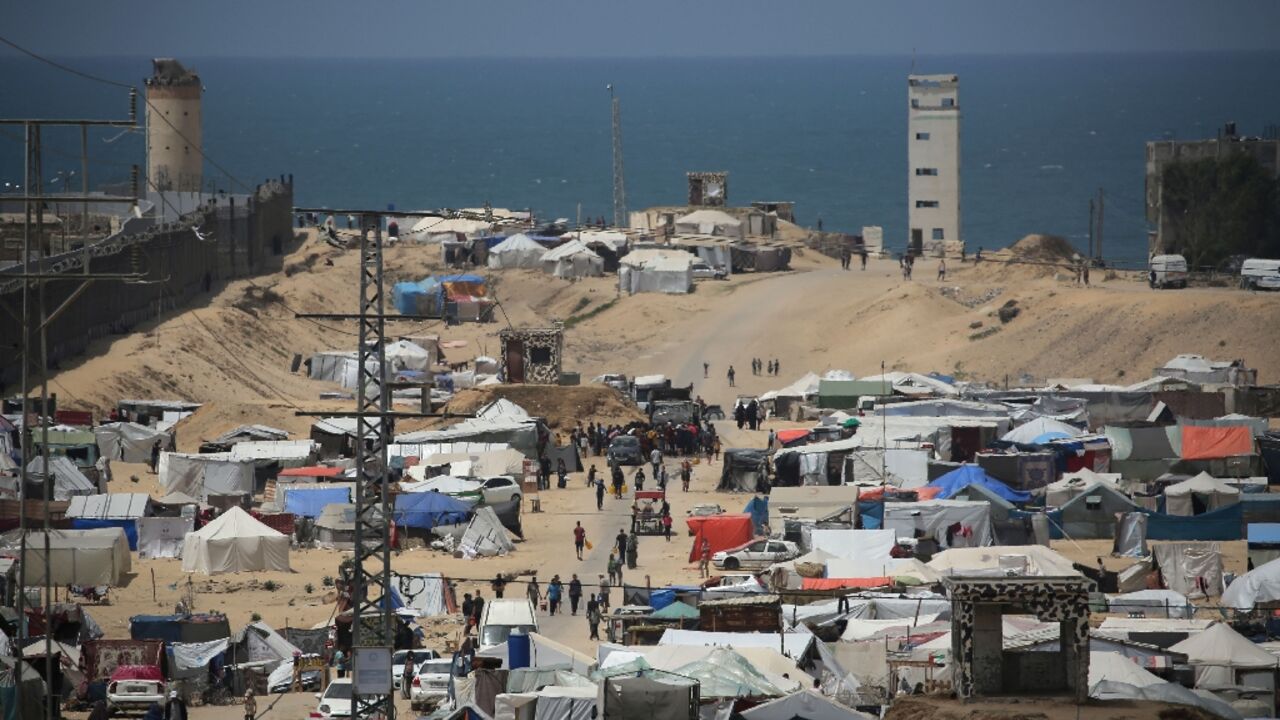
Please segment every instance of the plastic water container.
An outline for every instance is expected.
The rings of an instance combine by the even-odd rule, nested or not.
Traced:
[[[508,656],[508,668],[512,670],[530,667],[530,637],[522,631],[514,631],[507,638]]]

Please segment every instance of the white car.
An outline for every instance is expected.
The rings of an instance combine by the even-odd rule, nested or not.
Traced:
[[[406,659],[411,651],[414,655],[415,663],[419,663],[423,661],[435,659],[439,657],[438,653],[434,650],[428,649],[416,649],[414,650],[398,650],[393,653],[392,662],[393,686],[397,691],[401,689],[402,680]]]
[[[798,547],[793,542],[771,539],[757,539],[736,548],[715,553],[712,557],[712,562],[718,570],[763,569],[773,564],[793,559],[801,554]]]
[[[106,687],[106,698],[109,710],[120,713],[132,710],[145,711],[150,705],[157,703],[164,705],[167,699],[166,686],[158,667],[146,666],[124,666],[113,672]]]
[[[486,479],[483,483],[481,493],[486,504],[496,504],[511,501],[518,501],[522,499],[522,491],[519,483],[510,477],[500,476]]]
[[[334,679],[323,694],[315,695],[319,701],[317,709],[309,715],[312,720],[328,720],[332,718],[350,718],[352,714],[352,687],[350,678]]]
[[[691,263],[691,271],[695,280],[700,279],[711,279],[716,280],[727,279],[727,272],[720,266],[713,267],[705,261],[695,261]]]
[[[410,685],[410,699],[413,708],[437,705],[447,700],[452,660],[446,659],[431,659],[420,663]]]

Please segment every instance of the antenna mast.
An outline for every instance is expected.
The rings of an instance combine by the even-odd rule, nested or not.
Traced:
[[[624,172],[621,129],[620,103],[614,92],[614,86],[610,83],[607,87],[610,93],[612,110],[612,143],[613,165],[613,223],[615,227],[622,228],[628,225]]]

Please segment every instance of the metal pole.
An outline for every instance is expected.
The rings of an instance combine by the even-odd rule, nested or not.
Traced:
[[[82,202],[81,225],[80,230],[83,258],[83,270],[86,276],[89,272],[89,256],[90,258],[88,231],[88,200]],[[83,197],[87,198],[89,194],[87,141],[87,125],[81,124],[81,192]]]
[[[50,464],[48,431],[51,418],[49,411],[47,335],[44,320],[46,309],[46,281],[38,284],[38,314],[42,324],[39,330],[41,394],[41,452],[43,475],[43,499],[44,593],[43,599],[45,652],[45,677],[46,687],[45,714],[46,720],[53,720],[55,704],[53,691],[52,624],[52,574],[50,552],[50,504],[54,477]],[[41,196],[43,188],[40,128],[36,126],[32,150],[36,193]],[[37,201],[36,210],[38,243],[42,259],[45,253],[45,239],[43,233],[43,202]]]
[[[22,446],[19,494],[19,562],[18,597],[17,601],[19,653],[29,637],[25,611],[26,599],[27,522],[26,517],[26,495],[29,476],[28,465],[31,459],[31,442],[29,386],[30,348],[30,279],[24,277],[22,284],[22,359],[21,376],[22,400],[22,426],[20,440]],[[22,252],[22,263],[24,275],[29,274],[30,242],[30,203],[24,203],[24,222]],[[30,191],[32,126],[28,123],[24,129],[24,193]],[[19,720],[24,718],[23,703],[18,702],[16,707]]]

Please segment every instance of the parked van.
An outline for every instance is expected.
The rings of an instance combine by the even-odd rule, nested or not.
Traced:
[[[527,599],[492,599],[485,604],[479,630],[480,649],[492,647],[506,642],[511,633],[517,630],[525,633],[538,632],[538,624],[533,603]]]
[[[1263,289],[1280,290],[1280,260],[1251,258],[1244,261],[1241,266],[1241,273],[1240,284],[1243,289]]]
[[[1183,288],[1187,287],[1187,274],[1188,266],[1185,258],[1180,255],[1158,255],[1151,258],[1148,278],[1150,287],[1154,289],[1159,288],[1168,288],[1172,287]]]

